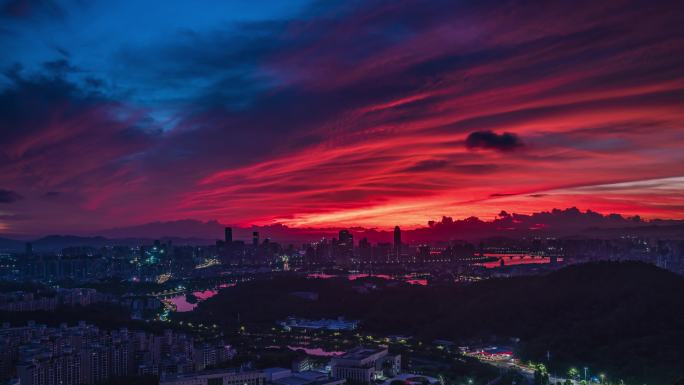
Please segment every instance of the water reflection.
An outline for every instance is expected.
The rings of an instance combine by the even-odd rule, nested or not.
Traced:
[[[235,286],[234,282],[230,284],[225,283],[220,285],[219,285],[217,289],[210,289],[202,291],[195,291],[191,293],[182,294],[169,298],[168,300],[175,305],[177,312],[188,312],[193,310],[197,307],[198,303],[214,296],[218,293],[219,289],[224,288]]]
[[[351,281],[363,278],[378,278],[388,280],[399,280],[411,284],[424,286],[428,284],[428,280],[423,277],[427,274],[413,274],[402,276],[394,276],[383,274],[378,274],[356,273],[343,275],[339,275],[320,273],[311,273],[307,274],[307,278],[326,279],[344,277]]]
[[[341,351],[327,351],[321,348],[310,348],[302,346],[291,346],[287,345],[288,349],[295,351],[300,350],[304,351],[306,354],[314,356],[330,357],[343,355],[345,353]]]
[[[551,262],[551,257],[537,256],[525,254],[513,254],[509,255],[495,254],[484,254],[485,257],[493,257],[499,259],[492,261],[477,264],[488,268],[496,268],[504,266],[510,266],[530,264],[546,264]],[[563,258],[558,257],[557,261],[562,263]]]

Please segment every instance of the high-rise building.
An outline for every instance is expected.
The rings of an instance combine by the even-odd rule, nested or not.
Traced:
[[[394,262],[394,258],[393,245],[387,242],[382,243],[378,243],[372,250],[372,258],[375,263],[385,264]]]
[[[350,263],[353,257],[353,249],[354,245],[353,240],[353,236],[349,230],[339,230],[339,239],[337,240],[335,256],[336,258],[336,263],[339,265],[346,265]]]
[[[339,233],[339,242],[341,243],[348,244],[353,246],[353,236],[349,230],[340,230]]]
[[[398,260],[400,259],[401,255],[402,246],[401,235],[401,231],[399,226],[395,226],[394,231],[394,257]]]
[[[371,260],[372,254],[372,248],[370,243],[367,238],[362,238],[359,242],[359,256],[362,264],[368,264],[372,262]]]
[[[259,233],[258,231],[254,231],[253,234],[252,243],[254,247],[257,247],[259,244]]]
[[[232,229],[231,227],[225,227],[224,232],[225,237],[224,238],[226,245],[230,245],[231,244],[233,240]]]

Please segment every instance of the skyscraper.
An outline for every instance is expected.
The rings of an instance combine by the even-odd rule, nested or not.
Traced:
[[[339,233],[339,243],[353,247],[353,236],[349,230],[340,230]]]
[[[372,249],[371,245],[367,238],[363,237],[359,242],[359,256],[362,264],[366,264],[371,263]]]
[[[336,259],[337,265],[346,265],[350,263],[353,256],[353,249],[354,245],[353,240],[353,236],[350,231],[346,230],[340,230],[339,235],[339,239],[337,243]]]
[[[258,231],[254,231],[253,233],[253,237],[252,242],[253,246],[256,247],[259,245],[259,233]]]
[[[402,246],[401,237],[401,231],[399,226],[395,226],[394,231],[394,254],[395,259],[399,259],[401,255]]]
[[[224,231],[225,235],[225,243],[228,245],[232,243],[233,239],[232,232],[232,228],[230,227],[225,227]]]

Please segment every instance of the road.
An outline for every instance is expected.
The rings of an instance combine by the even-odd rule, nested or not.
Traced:
[[[496,367],[500,369],[512,369],[517,371],[523,375],[527,379],[530,384],[532,384],[534,380],[534,371],[528,367],[517,364],[513,362],[507,361],[497,361],[479,360],[482,362]],[[550,384],[555,384],[559,382],[564,384],[567,378],[551,376],[550,375],[549,380]],[[571,380],[573,385],[578,385],[579,381]]]

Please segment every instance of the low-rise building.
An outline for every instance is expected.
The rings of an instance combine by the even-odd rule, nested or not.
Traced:
[[[344,385],[347,381],[341,378],[329,377],[328,374],[309,370],[305,371],[292,373],[288,375],[283,375],[278,378],[271,381],[273,385]]]
[[[380,378],[397,376],[401,369],[401,355],[390,355],[387,349],[374,349],[359,347],[347,352],[340,357],[336,357],[331,360],[331,364],[332,376],[336,378],[345,378],[349,383],[360,384],[370,384],[372,381]]]
[[[219,370],[199,372],[191,374],[166,376],[162,377],[159,385],[262,385],[266,384],[275,385],[344,385],[347,381],[337,378],[331,378],[328,374],[315,371],[293,372],[289,369],[276,367],[255,371]]]
[[[217,370],[172,376],[166,376],[160,380],[160,385],[265,385],[267,378],[267,374],[262,371],[246,371],[224,370]]]

